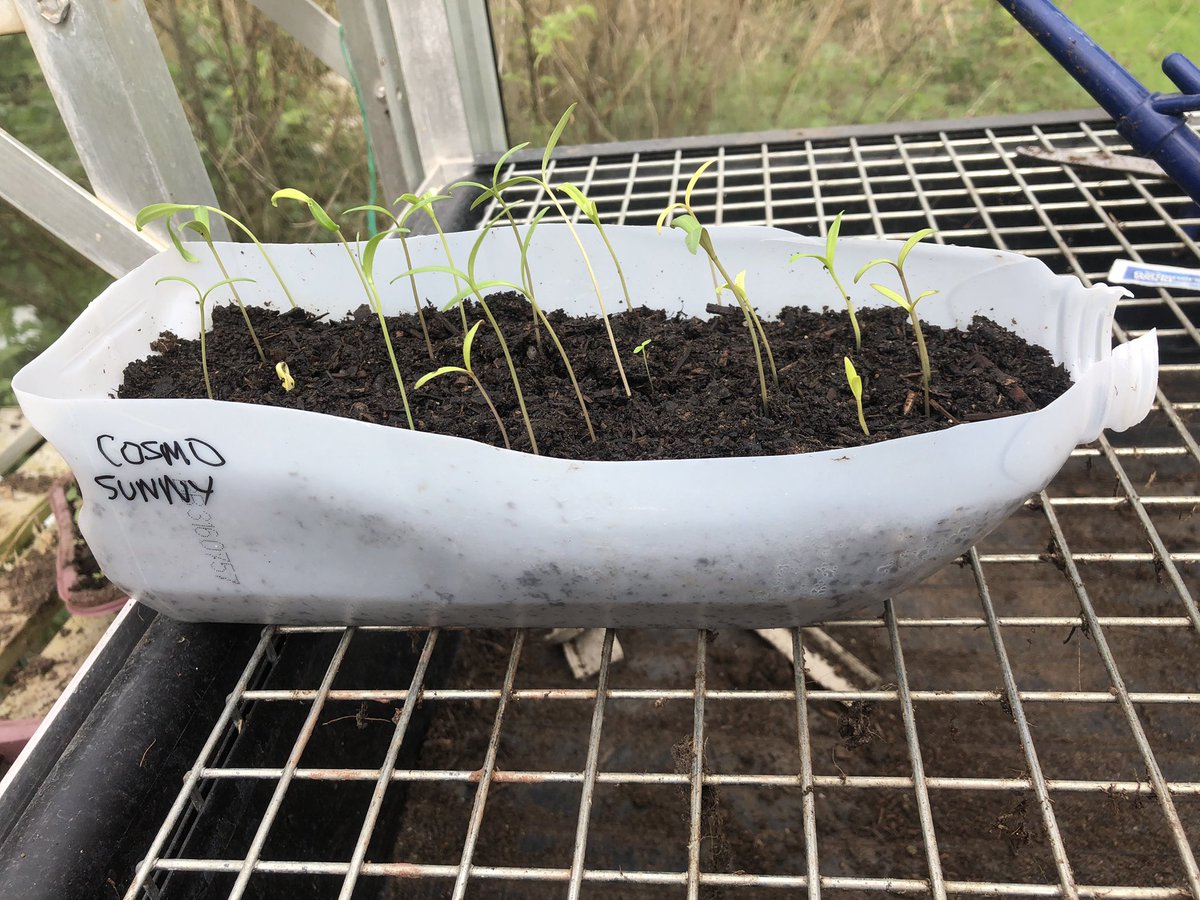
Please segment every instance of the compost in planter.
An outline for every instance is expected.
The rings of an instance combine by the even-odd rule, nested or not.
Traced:
[[[513,357],[541,454],[583,460],[637,460],[779,455],[861,445],[1039,409],[1070,387],[1070,378],[1045,349],[1028,343],[991,321],[977,316],[966,331],[924,325],[933,370],[931,415],[924,416],[919,363],[908,317],[898,309],[861,310],[862,351],[851,353],[864,383],[864,409],[871,435],[863,435],[841,360],[854,346],[847,313],[789,308],[764,325],[778,366],[779,388],[769,387],[770,409],[762,409],[755,358],[740,310],[735,306],[711,306],[708,320],[639,308],[610,317],[633,393],[625,397],[601,319],[555,312],[548,315],[571,360],[598,438],[591,442],[568,374],[542,327],[534,331],[529,304],[516,294],[488,298]],[[295,309],[283,313],[254,307],[249,314],[271,363],[260,362],[239,309],[228,306],[215,308],[206,348],[214,398],[319,412],[405,428],[403,407],[375,314],[363,306],[341,322]],[[413,392],[416,378],[441,366],[462,365],[463,326],[459,312],[425,311],[435,357],[431,361],[417,316],[410,313],[386,319],[418,428],[502,446],[501,433],[483,397],[466,376],[444,376]],[[124,398],[193,398],[206,396],[198,342],[166,332],[151,346],[159,353],[128,365],[119,395]],[[485,323],[474,341],[471,363],[499,411],[514,450],[531,449],[499,342]],[[295,388],[285,391],[273,364],[283,361],[295,379]],[[464,306],[470,325],[484,317],[477,303]],[[646,339],[645,356],[631,352]]]
[[[111,579],[168,614],[188,618],[298,623],[669,625],[776,627],[844,616],[923,578],[956,557],[1047,483],[1076,445],[1141,421],[1153,401],[1157,359],[1153,333],[1111,348],[1111,317],[1120,291],[1054,275],[1035,261],[995,251],[937,246],[916,249],[907,261],[913,283],[940,289],[920,307],[926,325],[967,330],[979,314],[1048,351],[1075,383],[1052,404],[1015,365],[1011,347],[949,349],[931,336],[934,400],[955,419],[1042,409],[901,439],[897,425],[945,427],[941,410],[924,422],[916,352],[902,319],[863,315],[864,352],[853,356],[863,378],[874,443],[864,447],[841,358],[855,343],[846,322],[818,319],[787,336],[790,304],[842,310],[845,302],[818,273],[792,271],[785,260],[817,242],[773,229],[731,228],[721,233],[721,251],[747,273],[783,374],[764,417],[749,331],[723,313],[709,314],[713,281],[684,245],[643,227],[607,230],[640,306],[666,311],[615,314],[616,340],[635,395],[626,399],[601,323],[559,323],[602,441],[589,443],[579,408],[544,336],[540,353],[525,302],[503,319],[542,454],[501,451],[478,389],[447,374],[411,395],[418,431],[405,426],[378,323],[359,321],[361,337],[329,339],[348,324],[308,321],[307,311],[255,315],[269,355],[260,363],[242,323],[234,328],[232,357],[222,346],[223,323],[241,316],[221,310],[210,347],[218,398],[253,402],[204,402],[197,346],[177,346],[190,380],[166,369],[148,373],[149,396],[193,399],[113,402],[130,361],[145,356],[164,329],[191,340],[200,326],[195,292],[160,281],[179,272],[179,261],[167,251],[109,288],[49,351],[14,377],[14,389],[36,427],[64,451],[88,500],[79,523]],[[354,319],[353,266],[338,245],[278,245],[269,252],[307,310]],[[544,307],[595,316],[594,293],[565,226],[538,229],[538,293]],[[463,326],[457,309],[429,314],[438,344],[431,360],[417,322],[400,316],[385,325],[409,356],[400,366],[406,384],[459,359]],[[500,407],[517,451],[526,445],[488,326],[477,332],[474,366]],[[269,308],[281,300],[273,277],[254,249],[223,245],[237,265],[243,299]],[[520,257],[497,235],[481,242],[477,269],[510,284],[520,279]],[[228,463],[211,472],[176,464],[174,447],[202,439]],[[897,252],[893,243],[862,240],[840,248],[847,272]],[[452,274],[433,270],[415,278],[420,301],[438,304],[455,293]],[[409,239],[413,267],[441,266],[447,253],[439,237]],[[314,385],[340,391],[343,416],[306,415]],[[374,269],[391,274],[410,268],[398,242],[382,242]],[[977,396],[955,394],[949,378],[979,368],[989,373]],[[479,234],[447,233],[449,254],[468,259]],[[216,284],[220,267],[201,256],[190,272],[197,284]],[[385,311],[412,310],[405,284],[379,299]],[[834,439],[821,442],[821,403],[833,405]],[[677,439],[652,430],[658,417],[693,430]],[[828,341],[809,374],[798,347]],[[276,360],[287,362],[298,386],[289,393],[275,376]],[[710,317],[718,350],[701,356],[703,324]],[[615,272],[601,272],[601,288],[619,305]],[[311,347],[283,327],[323,331]],[[637,373],[646,339],[653,385]],[[137,458],[141,446],[171,448],[160,457]],[[114,442],[136,458],[128,464],[109,452]],[[612,466],[586,458],[653,460]],[[897,356],[869,359],[891,340]],[[177,491],[181,474],[197,488]],[[901,388],[884,398],[889,377]]]

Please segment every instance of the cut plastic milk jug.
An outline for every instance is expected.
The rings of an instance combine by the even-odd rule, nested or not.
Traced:
[[[160,253],[104,291],[55,344],[20,372],[12,384],[28,420],[68,459],[86,500],[79,524],[104,572],[135,598],[180,619],[287,623],[559,626],[774,627],[852,615],[917,582],[960,555],[1049,482],[1077,444],[1138,423],[1149,411],[1157,383],[1157,343],[1152,333],[1112,349],[1111,322],[1120,290],[1054,275],[1039,261],[991,250],[921,245],[905,266],[913,284],[940,290],[919,308],[934,325],[964,327],[979,313],[1048,350],[1075,380],[1068,392],[1042,410],[857,448],[786,456],[664,461],[588,462],[533,456],[461,439],[292,410],[208,400],[113,400],[127,362],[150,354],[149,344],[164,330],[193,336],[198,326],[195,294],[185,285],[155,280],[180,273],[205,286],[223,278],[203,247],[189,266],[172,251]],[[842,308],[842,300],[813,260],[788,265],[793,252],[823,249],[823,242],[768,228],[716,228],[713,239],[728,269],[745,270],[749,296],[764,318],[789,305]],[[606,228],[638,304],[702,317],[713,288],[707,260],[687,252],[681,234],[631,226]],[[350,261],[340,245],[269,246],[298,304],[339,317],[364,302]],[[530,266],[541,303],[575,314],[595,313],[595,292],[566,227],[542,225],[532,241]],[[283,296],[262,257],[251,244],[220,245],[231,274],[256,279],[238,287],[246,302],[278,307]],[[520,282],[518,249],[510,233],[490,233],[477,254],[477,276]],[[412,308],[408,283],[386,284],[408,267],[398,242],[384,242],[374,264],[388,313]],[[838,247],[838,272],[854,272],[867,260],[898,253],[895,242],[843,240]],[[593,228],[580,228],[607,298],[621,297],[617,274]],[[421,296],[439,304],[455,293],[451,275],[418,275]],[[438,238],[409,239],[415,266],[446,264]],[[454,260],[465,263],[477,232],[448,235]],[[854,289],[861,307],[885,301]]]

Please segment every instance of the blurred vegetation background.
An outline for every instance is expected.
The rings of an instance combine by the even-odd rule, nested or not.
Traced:
[[[510,140],[542,143],[564,107],[577,100],[581,106],[563,144],[918,119],[952,118],[1086,107],[1094,104],[995,3],[985,0],[715,0],[488,0]],[[318,240],[312,226],[270,208],[267,197],[280,186],[299,186],[335,209],[364,202],[368,195],[364,136],[353,90],[244,0],[147,0],[147,5],[220,203],[268,240]],[[7,385],[13,373],[61,331],[110,278],[0,201],[0,402],[13,402]],[[1200,0],[1060,0],[1061,7],[1152,89],[1171,90],[1158,65],[1172,49],[1200,55]],[[85,187],[86,179],[25,36],[0,36],[0,126]],[[320,1],[336,17],[336,0]]]

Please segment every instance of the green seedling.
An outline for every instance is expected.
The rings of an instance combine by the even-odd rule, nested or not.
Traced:
[[[478,189],[481,193],[473,202],[471,208],[475,209],[488,199],[494,199],[501,212],[485,224],[474,244],[468,259],[467,274],[475,281],[475,261],[487,233],[502,219],[507,221],[520,249],[521,288],[516,289],[529,301],[534,317],[534,336],[539,348],[541,344],[539,323],[544,326],[564,365],[581,410],[589,436],[593,443],[597,440],[584,397],[570,360],[554,328],[537,301],[528,259],[533,234],[548,212],[545,208],[535,215],[522,236],[513,212],[520,203],[509,203],[504,197],[504,191],[515,184],[522,183],[538,184],[537,180],[527,176],[511,179],[505,182],[500,182],[500,174],[507,159],[529,145],[524,143],[511,148],[503,154],[494,166],[491,187],[478,182],[462,181],[451,186],[450,191],[463,187]]]
[[[354,207],[345,211],[346,215],[361,212],[380,214],[392,220],[395,227],[387,231],[386,235],[397,235],[400,239],[406,262],[407,267],[411,269],[413,265],[411,253],[407,240],[409,229],[401,226],[399,221],[393,213],[383,207],[371,204]],[[415,278],[410,279],[414,304],[430,359],[434,360],[434,352],[418,291]]]
[[[760,335],[764,345],[770,353],[765,335],[760,327],[756,330],[754,322],[757,318],[750,307],[745,288],[745,270],[741,270],[731,283],[727,282],[718,287],[718,294],[728,290],[733,293],[736,301],[743,312],[755,352],[762,401],[764,410],[768,409],[769,405],[767,386],[759,342]],[[778,381],[772,357],[768,356],[776,390],[778,390]]]
[[[434,209],[434,204],[441,200],[450,199],[448,195],[444,195],[428,192],[418,197],[412,193],[405,193],[392,204],[408,204],[409,208],[402,213],[398,220],[398,225],[403,226],[406,221],[418,211],[424,211],[433,225],[440,239],[449,267],[455,266],[447,238]],[[460,306],[461,321],[464,332],[468,329],[465,310]],[[456,278],[456,290],[463,288]],[[409,264],[411,270],[411,257],[409,257]]]
[[[651,339],[646,339],[634,348],[633,353],[641,355],[647,376],[649,386],[653,392],[653,383],[648,362],[648,348],[652,341]]]
[[[895,261],[885,258],[880,258],[870,261],[863,266],[854,277],[855,284],[870,269],[879,265],[890,265],[898,274],[902,289],[903,295],[883,285],[872,283],[871,287],[909,313],[915,336],[921,368],[925,416],[930,416],[930,398],[931,364],[917,312],[917,304],[924,298],[939,293],[935,290],[927,290],[914,297],[910,289],[904,268],[907,257],[920,241],[934,233],[934,229],[922,229],[908,238],[903,245]]]
[[[179,282],[190,286],[196,293],[198,298],[200,323],[199,330],[199,339],[201,354],[201,365],[208,399],[214,399],[210,379],[206,351],[205,304],[210,294],[218,288],[239,281],[253,283],[253,279],[243,277],[239,278],[229,278],[219,281],[204,291],[189,279],[179,276],[164,276],[155,281],[156,285],[168,281]]]
[[[769,403],[763,357],[765,351],[775,389],[779,389],[778,374],[770,345],[762,323],[749,301],[745,286],[745,271],[741,272],[736,278],[730,275],[718,256],[708,231],[700,222],[691,202],[692,194],[701,176],[716,159],[712,159],[702,164],[693,175],[685,190],[683,201],[670,204],[660,214],[656,226],[659,233],[668,221],[671,227],[684,232],[687,249],[694,255],[702,248],[710,261],[726,282],[717,288],[718,296],[727,289],[733,294],[742,312],[752,340],[760,386],[760,392],[764,410],[768,409]]]
[[[373,260],[380,242],[392,234],[391,230],[382,232],[370,238],[360,259],[350,247],[340,227],[313,198],[296,189],[287,188],[277,191],[271,198],[272,205],[277,207],[279,199],[288,199],[305,204],[318,225],[336,236],[348,255],[364,289],[370,307],[376,312],[399,391],[409,429],[416,430],[404,385],[384,315],[382,305],[373,275]]]
[[[590,438],[594,444],[597,439],[582,391],[570,360],[553,326],[537,302],[529,279],[526,286],[518,290],[528,299],[535,316],[535,322],[540,321],[545,328],[563,363],[576,396]],[[528,253],[534,232],[549,210],[543,209],[531,220],[521,244],[521,266],[524,278],[529,276],[528,263]],[[499,216],[485,226],[476,240],[468,257],[468,274],[471,279],[475,279],[475,265],[478,253],[487,233],[498,220]],[[511,221],[511,213],[507,214]]]
[[[546,188],[543,181],[529,176],[517,176],[502,182],[500,178],[505,164],[511,156],[528,146],[527,142],[512,147],[501,156],[493,168],[491,186],[471,181],[458,182],[450,188],[469,187],[481,191],[470,207],[474,209],[493,199],[501,211],[494,221],[485,226],[485,232],[501,218],[507,220],[520,249],[521,259],[521,275],[524,286],[523,294],[529,299],[535,318],[534,335],[540,349],[540,333],[536,326],[539,321],[545,325],[566,368],[576,394],[591,440],[596,440],[589,414],[571,364],[554,330],[538,305],[528,259],[533,232],[548,212],[544,209],[536,214],[522,237],[513,212],[521,202],[509,203],[504,196],[505,191],[519,183]],[[591,274],[590,262],[572,226],[572,233],[584,256],[585,263]],[[603,300],[593,274],[592,280],[603,312]],[[624,275],[613,253],[619,276],[624,287]],[[561,126],[552,138],[551,151],[561,133]],[[543,155],[543,176],[547,168],[548,153]],[[618,367],[624,380],[624,372],[618,358]],[[611,245],[605,236],[605,242],[612,253]],[[565,125],[566,115],[559,125]],[[597,217],[592,220],[599,224]],[[629,305],[627,288],[626,300]]]
[[[856,403],[859,423],[864,435],[870,436],[864,413],[862,398],[863,386],[862,380],[852,362],[848,356],[844,356],[844,369],[849,386]]]
[[[275,371],[285,392],[289,392],[294,389],[296,383],[294,377],[291,375],[289,367],[286,361],[281,361],[276,364]]]
[[[825,270],[830,276],[846,304],[854,335],[856,351],[861,350],[861,333],[854,306],[848,291],[844,288],[836,273],[834,266],[836,244],[840,231],[844,211],[838,213],[826,236],[826,249],[824,255],[813,253],[797,253],[790,257],[788,262],[792,263],[804,258],[810,258],[821,262]]]
[[[211,238],[210,221],[207,209],[203,207],[198,207],[192,220],[184,223],[181,227],[197,234],[204,240],[225,279],[231,279],[230,274],[220,256]],[[231,282],[230,289],[242,315],[261,362],[266,363],[266,357],[261,344],[251,322],[245,305],[236,287]]]
[[[532,451],[536,456],[539,451],[519,380],[507,341],[484,296],[484,290],[499,288],[521,291],[521,286],[506,281],[496,280],[476,282],[468,273],[451,266],[421,266],[404,272],[392,279],[393,284],[398,279],[426,273],[441,273],[454,275],[457,283],[464,283],[468,286],[457,293],[442,307],[443,311],[462,305],[469,296],[474,295],[498,340],[514,387],[522,419],[527,431]]]
[[[455,373],[467,375],[471,380],[485,401],[498,426],[506,449],[512,449],[504,423],[484,386],[475,373],[471,363],[471,349],[476,334],[483,320],[479,320],[471,327],[464,338],[463,345],[463,366],[444,366],[421,377],[414,385],[414,390],[418,390],[430,381],[443,375]]]
[[[602,292],[594,269],[578,232],[559,199],[549,177],[550,158],[577,104],[572,103],[555,126],[544,150],[540,172],[540,178],[532,181],[540,185],[566,225],[580,251],[593,287],[622,385],[627,397],[632,395],[607,312]]]
[[[504,191],[523,180],[536,183],[536,179],[515,179],[501,183],[500,176],[506,162],[515,154],[528,146],[530,142],[524,142],[507,150],[498,160],[493,168],[491,185],[486,185],[481,182],[468,180],[456,182],[447,189],[449,194],[460,188],[472,188],[480,192],[470,205],[472,210],[492,199],[500,209],[500,213],[508,222],[515,241],[521,252],[521,275],[525,290],[533,308],[533,325],[535,341],[540,353],[541,347],[541,334],[532,277],[527,260],[527,243],[522,237],[513,210],[521,203],[509,203],[504,196]],[[531,231],[543,215],[543,210],[529,226]]]
[[[633,307],[629,291],[622,267],[600,219],[596,203],[585,195],[582,190],[570,183],[562,183],[558,188],[573,201],[585,217],[595,226],[605,245],[616,268],[622,289],[627,310],[632,311]]]
[[[195,232],[206,244],[223,276],[227,280],[232,278],[212,240],[209,214],[210,208],[205,206],[183,206],[176,204],[157,204],[143,209],[134,223],[139,230],[151,221],[161,218],[166,218],[166,226],[172,242],[182,258],[187,262],[198,262],[197,258],[186,248],[172,225],[171,219],[176,212],[187,211],[192,213],[193,218],[183,224],[181,228]],[[231,283],[229,287],[240,310],[261,362],[266,363],[266,357],[260,342],[251,322],[246,307],[237,290]]]
[[[144,207],[138,214],[135,220],[135,227],[139,231],[152,222],[166,218],[166,227],[174,245],[187,262],[196,262],[196,258],[184,248],[171,224],[171,218],[178,213],[192,213],[195,218],[201,210],[206,214],[216,214],[235,226],[247,236],[260,251],[265,261],[281,287],[292,309],[297,305],[286,284],[266,249],[253,232],[242,222],[228,213],[216,207],[197,204],[155,203]]]

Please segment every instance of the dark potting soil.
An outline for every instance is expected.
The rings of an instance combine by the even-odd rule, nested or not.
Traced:
[[[769,384],[769,410],[763,411],[754,353],[748,332],[736,306],[715,307],[708,321],[639,308],[610,316],[632,394],[625,396],[602,320],[550,312],[549,317],[574,367],[598,440],[592,442],[563,363],[542,328],[533,329],[528,303],[515,294],[488,298],[514,359],[539,452],[550,456],[592,460],[667,459],[786,454],[865,444],[1042,408],[1071,386],[1069,377],[1044,349],[1030,345],[991,321],[977,317],[967,331],[923,326],[932,364],[932,410],[924,416],[919,361],[908,315],[898,309],[860,310],[863,350],[850,354],[864,383],[864,408],[871,436],[862,434],[841,358],[854,347],[847,313],[785,309],[776,321],[763,322],[779,372],[779,388]],[[337,322],[296,309],[282,313],[253,307],[249,312],[270,364],[260,362],[238,307],[217,307],[206,346],[214,398],[320,412],[397,427],[407,426],[402,404],[376,316],[365,307]],[[500,429],[481,395],[466,375],[445,375],[414,391],[411,386],[422,375],[441,366],[461,366],[463,329],[460,314],[425,308],[434,354],[431,361],[416,313],[387,318],[417,428],[503,446]],[[206,396],[198,343],[167,332],[151,345],[158,353],[128,366],[118,395],[124,398],[198,398]],[[530,444],[499,342],[485,321],[474,341],[471,363],[503,418],[513,449],[529,451]],[[296,387],[285,392],[274,368],[279,360],[287,363]],[[484,317],[478,304],[464,306],[470,324]],[[632,350],[647,339],[645,355]]]

